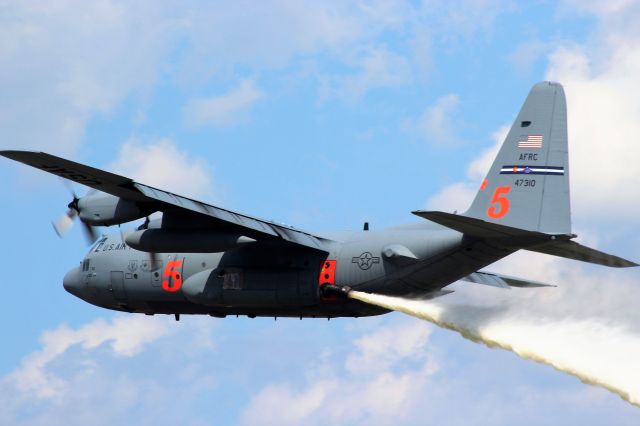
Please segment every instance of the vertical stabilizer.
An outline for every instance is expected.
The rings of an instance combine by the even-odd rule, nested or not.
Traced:
[[[486,221],[527,230],[555,234],[571,234],[566,104],[563,88],[560,84],[552,82],[540,82],[532,88],[470,208],[464,215]]]

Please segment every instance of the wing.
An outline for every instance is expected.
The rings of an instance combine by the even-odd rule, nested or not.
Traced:
[[[195,215],[213,228],[227,230],[243,230],[253,237],[283,240],[294,244],[325,251],[329,240],[289,226],[253,217],[211,205],[133,181],[132,179],[41,152],[21,151],[0,151],[0,155],[8,158],[121,198],[150,206],[155,210],[178,215],[177,220],[191,218]]]

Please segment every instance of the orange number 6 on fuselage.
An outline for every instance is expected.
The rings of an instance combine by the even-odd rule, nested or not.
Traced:
[[[496,188],[491,200],[491,206],[487,210],[487,214],[489,218],[496,219],[500,219],[508,213],[510,206],[509,200],[506,196],[509,192],[511,188],[508,184],[507,186],[501,186]]]

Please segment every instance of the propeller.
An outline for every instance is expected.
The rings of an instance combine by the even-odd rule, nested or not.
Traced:
[[[52,223],[55,231],[58,236],[62,238],[72,227],[75,219],[79,216],[80,210],[78,203],[80,199],[76,194],[72,187],[67,183],[69,182],[63,180],[63,181],[71,193],[73,197],[72,201],[68,205],[68,211],[58,219]],[[85,238],[88,242],[88,244],[92,244],[96,240],[98,236],[95,228],[81,220],[80,220]],[[91,191],[87,195],[93,192]]]

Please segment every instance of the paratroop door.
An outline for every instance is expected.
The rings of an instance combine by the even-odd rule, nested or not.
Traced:
[[[111,271],[110,289],[117,301],[126,301],[127,297],[124,286],[124,273],[121,271]]]

